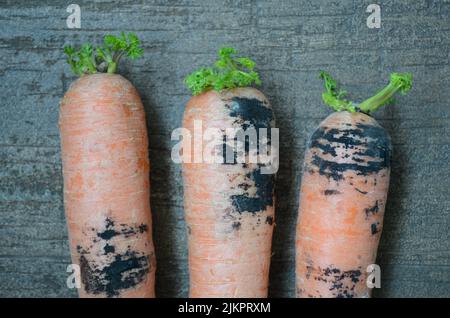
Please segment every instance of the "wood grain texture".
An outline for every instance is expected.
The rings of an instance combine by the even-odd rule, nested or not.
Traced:
[[[450,297],[450,91],[447,86],[450,75],[450,1],[378,1],[382,8],[382,29],[367,29],[365,8],[373,1],[224,1],[119,1],[104,0],[100,1],[76,1],[82,9],[82,30],[66,29],[66,1],[40,1],[38,6],[28,1],[2,1],[0,5],[0,195],[0,297],[71,297],[77,294],[66,287],[66,267],[70,262],[62,197],[62,180],[58,128],[59,101],[73,80],[61,49],[64,44],[100,41],[104,34],[123,30],[136,32],[144,42],[145,56],[134,62],[125,61],[118,70],[138,88],[146,108],[150,145],[152,206],[157,262],[157,295],[161,297],[187,296],[188,285],[186,231],[183,214],[181,167],[170,160],[171,130],[180,126],[184,107],[190,96],[181,79],[196,67],[213,61],[217,49],[225,44],[233,46],[256,61],[264,83],[261,89],[272,103],[280,132],[280,168],[276,186],[277,202],[277,222],[274,235],[270,288],[270,296],[294,297],[294,255],[295,221],[298,205],[298,192],[304,148],[308,135],[330,111],[321,101],[322,84],[318,77],[319,69],[325,69],[342,82],[355,100],[363,100],[385,85],[391,71],[409,71],[415,74],[414,89],[406,96],[400,97],[397,104],[383,109],[375,116],[391,135],[394,148],[391,183],[378,261],[382,269],[382,289],[374,291],[377,297]]]

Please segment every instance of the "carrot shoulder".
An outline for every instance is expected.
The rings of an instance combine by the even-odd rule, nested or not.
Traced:
[[[389,134],[368,114],[387,102],[397,90],[407,91],[411,86],[411,76],[407,74],[393,74],[389,85],[377,95],[358,105],[344,99],[341,93],[337,92],[336,84],[327,73],[322,73],[327,89],[323,96],[324,101],[337,111],[326,118],[313,133],[307,146],[300,195],[299,215],[297,225],[296,250],[296,287],[298,297],[369,297],[371,292],[367,284],[367,267],[375,262],[377,250],[382,228],[389,184],[391,144]]]

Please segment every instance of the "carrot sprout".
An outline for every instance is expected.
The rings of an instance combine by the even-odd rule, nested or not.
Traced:
[[[237,87],[245,87],[255,83],[256,85],[260,85],[261,81],[257,72],[254,70],[255,62],[246,57],[235,57],[238,53],[236,50],[230,47],[223,47],[218,51],[219,59],[215,62],[213,67],[203,67],[187,76],[184,81],[186,85],[191,91],[194,96],[210,90],[220,91],[224,89],[231,89]]]
[[[327,73],[321,70],[320,76],[324,81],[326,92],[322,92],[322,98],[325,103],[331,107],[336,111],[344,111],[355,112],[356,109],[352,102],[345,99],[344,98],[347,92],[343,90],[337,90],[337,84],[335,80]]]
[[[378,93],[362,102],[358,107],[362,112],[367,113],[371,113],[375,111],[380,107],[388,103],[392,100],[393,95],[398,91],[402,94],[406,94],[412,87],[413,78],[411,73],[392,73],[390,77],[390,83],[383,89]]]
[[[120,36],[108,35],[105,36],[103,46],[96,48],[89,44],[82,45],[78,50],[71,46],[65,46],[64,51],[67,56],[67,61],[71,67],[73,73],[80,76],[86,74],[93,74],[100,72],[115,73],[117,70],[117,66],[120,60],[124,55],[132,59],[140,58],[143,54],[143,50],[140,46],[140,42],[137,36],[133,33],[124,34],[122,31]]]
[[[385,105],[391,101],[394,94],[399,91],[401,94],[405,94],[412,88],[413,77],[411,73],[392,73],[390,77],[390,83],[383,89],[375,95],[358,104],[351,102],[344,98],[346,91],[341,90],[337,91],[337,83],[328,73],[321,71],[320,76],[324,81],[326,90],[322,95],[323,102],[328,105],[336,111],[344,111],[355,112],[357,111],[369,114],[375,111],[382,106]]]

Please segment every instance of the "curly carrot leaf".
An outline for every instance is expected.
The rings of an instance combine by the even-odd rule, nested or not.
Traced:
[[[236,62],[238,63],[249,70],[253,70],[256,64],[256,63],[248,58],[235,58]]]
[[[345,110],[351,112],[355,112],[356,109],[352,102],[345,99],[346,91],[341,90],[337,91],[337,84],[335,80],[327,73],[321,70],[320,76],[324,81],[326,92],[322,92],[322,98],[325,103],[331,107],[336,111],[341,111]]]
[[[224,89],[231,89],[237,87],[245,87],[253,84],[260,85],[261,81],[257,72],[253,71],[256,63],[250,59],[245,57],[235,57],[238,52],[234,49],[229,47],[225,47],[220,49],[218,53],[219,59],[215,62],[213,67],[201,68],[187,76],[184,81],[187,87],[191,90],[193,95],[197,95],[210,90],[220,91]]]
[[[134,33],[130,33],[127,35],[122,31],[119,37],[112,35],[105,35],[102,46],[95,48],[89,44],[84,44],[78,50],[71,46],[64,47],[64,51],[67,56],[67,61],[71,67],[72,71],[77,75],[92,74],[99,72],[115,73],[120,59],[125,55],[132,59],[140,58],[143,54],[143,50],[140,46],[140,42],[138,38]]]

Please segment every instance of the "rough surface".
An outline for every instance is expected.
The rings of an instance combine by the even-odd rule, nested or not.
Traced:
[[[105,33],[127,30],[134,31],[144,40],[145,57],[133,63],[125,62],[119,71],[135,85],[143,98],[149,127],[154,235],[158,265],[157,276],[157,295],[163,297],[186,296],[188,287],[186,237],[182,203],[181,168],[170,160],[171,130],[180,126],[184,107],[190,95],[181,79],[196,67],[212,61],[218,48],[224,44],[232,45],[257,61],[264,84],[261,89],[271,101],[280,129],[280,169],[276,185],[277,209],[270,291],[271,296],[289,297],[294,295],[294,234],[302,159],[308,134],[330,112],[321,102],[322,83],[318,78],[319,69],[325,69],[345,84],[353,99],[360,100],[370,95],[385,84],[391,71],[412,71],[415,76],[414,89],[406,96],[398,98],[397,105],[380,110],[375,116],[391,135],[393,147],[392,178],[378,260],[382,270],[382,288],[374,296],[397,297],[450,296],[450,127],[450,91],[447,84],[450,71],[450,4],[449,0],[379,1],[382,9],[382,29],[367,29],[365,7],[374,1],[225,1],[144,1],[76,1],[82,7],[82,30],[70,30],[65,27],[67,1],[40,1],[39,6],[27,1],[2,1],[0,5],[0,197],[0,297],[71,297],[77,294],[66,287],[66,267],[70,262],[62,197],[62,179],[57,120],[59,101],[73,79],[60,48],[65,44],[100,40]]]
[[[390,140],[385,131],[374,118],[361,113],[335,112],[328,116],[313,133],[306,149],[300,194],[300,202],[296,238],[296,288],[298,297],[328,297],[351,298],[369,297],[373,291],[367,286],[367,266],[376,263],[376,252],[379,244],[389,185],[390,167]]]

